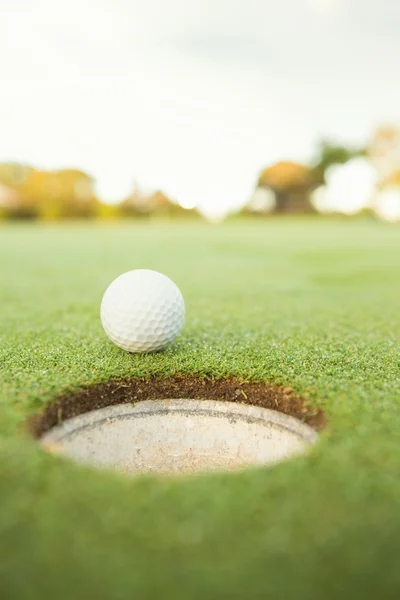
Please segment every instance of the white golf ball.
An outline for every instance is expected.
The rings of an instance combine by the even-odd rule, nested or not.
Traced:
[[[166,276],[153,270],[140,269],[127,272],[116,278],[109,286],[104,294],[101,305],[101,322],[108,337],[119,347],[130,352],[147,352],[160,350],[167,346],[179,333],[183,325],[185,314],[185,305],[181,292],[174,282]]]

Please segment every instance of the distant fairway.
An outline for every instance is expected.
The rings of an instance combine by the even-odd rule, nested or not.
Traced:
[[[367,220],[296,219],[234,222],[216,226],[201,224],[94,224],[1,226],[0,240],[0,599],[154,598],[158,599],[260,598],[330,599],[395,597],[400,590],[399,550],[400,530],[400,355],[399,351],[400,267],[400,229]],[[311,455],[275,467],[236,474],[173,479],[151,477],[128,479],[112,473],[94,472],[43,452],[22,432],[26,419],[60,393],[115,378],[168,377],[179,374],[221,378],[228,377],[286,385],[327,413],[328,425]],[[182,335],[166,352],[131,356],[112,345],[103,333],[99,318],[99,302],[110,280],[132,268],[151,268],[165,273],[179,285],[186,300],[187,316]]]

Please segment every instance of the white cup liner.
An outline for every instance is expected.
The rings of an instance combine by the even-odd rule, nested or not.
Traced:
[[[68,420],[44,434],[40,441],[44,448],[91,466],[114,469],[130,474],[151,472],[165,474],[192,473],[215,470],[232,471],[247,467],[272,464],[306,452],[318,437],[315,431],[295,418],[269,409],[237,403],[218,401],[180,399],[143,401],[136,404],[121,404],[89,412]]]

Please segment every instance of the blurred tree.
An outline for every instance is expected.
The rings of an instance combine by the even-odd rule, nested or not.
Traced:
[[[3,184],[7,185],[12,188],[15,188],[21,185],[25,182],[27,177],[32,170],[33,172],[33,168],[29,166],[17,163],[0,163],[0,180]]]
[[[319,184],[323,184],[325,181],[325,173],[329,167],[335,164],[343,164],[355,157],[365,156],[366,152],[366,148],[350,148],[332,143],[326,140],[322,140],[319,145],[313,169],[315,178]]]
[[[163,192],[158,190],[150,194],[145,193],[136,185],[132,194],[121,203],[120,207],[121,215],[126,216],[142,218],[177,218],[200,217],[199,211],[193,209],[185,209],[177,203],[172,200]]]
[[[5,163],[0,165],[0,183],[3,184],[3,213],[6,218],[20,218],[24,219],[35,218],[37,214],[35,203],[24,192],[24,188],[27,180],[35,170],[31,167],[15,163]],[[8,201],[4,201],[4,186],[8,191]]]
[[[95,215],[98,203],[93,190],[93,179],[81,170],[69,169],[57,171],[44,171],[22,165],[8,164],[0,164],[0,182],[9,187],[15,195],[14,200],[5,210],[10,218],[41,218],[46,219],[75,218],[87,218]]]
[[[120,206],[117,204],[104,204],[99,202],[95,212],[95,217],[101,220],[106,220],[106,221],[119,219],[121,217]]]
[[[151,213],[151,205],[149,202],[149,197],[146,193],[141,190],[140,186],[136,182],[131,193],[119,205],[119,212],[122,217],[149,217]]]
[[[381,185],[385,186],[395,174],[400,172],[400,129],[391,125],[379,127],[372,135],[367,148],[368,155],[372,163],[375,167],[378,173]]]
[[[273,211],[277,213],[304,213],[315,212],[310,202],[310,194],[317,184],[313,170],[309,167],[298,163],[287,161],[281,161],[263,170],[260,174],[257,187],[272,191],[275,197],[275,206]]]
[[[16,205],[18,205],[19,199],[18,195],[10,186],[0,183],[0,218],[7,218],[8,214],[13,211]]]
[[[184,208],[178,203],[169,198],[164,192],[158,190],[152,194],[149,199],[152,207],[152,216],[175,219],[193,217],[200,217],[199,212],[195,209],[190,209]]]
[[[248,202],[235,216],[239,215],[242,216],[267,215],[271,213],[275,209],[276,203],[275,194],[271,189],[267,189],[263,187],[258,187],[254,190],[253,194]]]
[[[395,171],[389,176],[385,182],[385,185],[389,187],[393,186],[397,186],[400,187],[400,169],[396,171]]]
[[[34,195],[38,204],[38,213],[41,218],[48,219],[71,218],[88,218],[92,217],[96,214],[98,202],[93,191],[93,181],[91,177],[82,171],[74,169],[67,169],[54,172],[39,172],[38,176],[31,183],[31,191]]]

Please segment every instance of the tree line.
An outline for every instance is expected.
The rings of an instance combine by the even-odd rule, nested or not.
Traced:
[[[0,218],[6,219],[47,220],[110,218],[147,218],[155,216],[163,218],[196,217],[200,216],[196,210],[186,210],[161,191],[146,193],[135,187],[128,196],[115,205],[106,204],[96,195],[94,179],[82,170],[74,169],[65,169],[53,171],[44,170],[16,163],[0,163]]]
[[[367,144],[362,147],[348,147],[327,141],[322,141],[317,148],[315,159],[308,165],[290,161],[281,161],[267,167],[260,173],[256,186],[256,191],[270,192],[270,195],[255,195],[249,203],[243,208],[243,214],[278,213],[306,213],[317,212],[312,200],[315,190],[321,190],[329,184],[329,174],[332,167],[345,164],[357,158],[365,158],[365,164],[369,164],[376,174],[376,192],[391,188],[396,188],[400,196],[400,129],[390,125],[378,128],[373,134]]]
[[[159,217],[163,218],[200,217],[200,213],[195,209],[184,209],[162,191],[144,193],[136,186],[128,196],[115,205],[107,205],[95,194],[95,179],[80,169],[65,169],[54,171],[44,170],[17,163],[2,163],[0,167],[0,219],[35,219],[48,220],[104,218],[144,218]],[[356,158],[365,158],[377,172],[377,189],[397,186],[400,195],[400,129],[392,126],[378,128],[364,147],[349,147],[326,141],[319,142],[314,160],[307,164],[302,164],[288,160],[280,161],[264,168],[255,183],[255,195],[239,214],[300,213],[316,212],[311,197],[315,191],[327,187],[329,170],[334,166],[345,164]],[[256,194],[264,191],[264,195]]]

